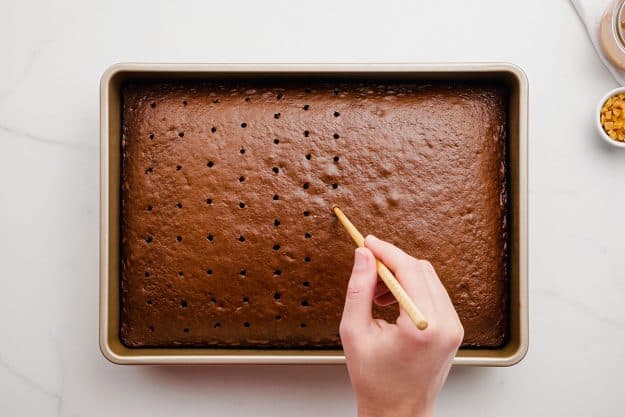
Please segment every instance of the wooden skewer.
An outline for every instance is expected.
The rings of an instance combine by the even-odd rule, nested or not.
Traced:
[[[428,327],[428,323],[424,316],[402,287],[397,279],[384,263],[376,258],[377,273],[393,295],[397,300],[402,309],[404,309],[419,330],[424,330]],[[364,247],[364,237],[345,215],[339,207],[334,206],[333,211],[346,231],[358,247]]]

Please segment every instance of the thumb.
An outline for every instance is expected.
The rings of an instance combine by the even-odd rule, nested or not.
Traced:
[[[375,258],[370,250],[366,248],[358,248],[355,252],[355,258],[351,278],[349,280],[341,325],[341,333],[343,338],[345,333],[349,333],[365,329],[373,321],[372,312],[372,306],[377,280],[377,275]]]

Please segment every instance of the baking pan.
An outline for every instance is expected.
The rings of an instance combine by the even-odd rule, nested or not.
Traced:
[[[106,70],[100,81],[100,166],[101,178],[100,201],[100,299],[99,344],[103,355],[112,362],[118,364],[341,364],[346,362],[342,350],[325,350],[303,349],[293,350],[190,348],[128,348],[120,341],[120,216],[121,136],[122,112],[121,87],[124,81],[142,79],[220,79],[240,77],[277,78],[310,78],[397,79],[422,81],[445,80],[488,80],[503,83],[508,89],[508,153],[510,200],[510,269],[508,287],[508,339],[502,347],[495,349],[460,349],[454,361],[454,365],[495,366],[511,366],[522,360],[528,350],[527,185],[527,142],[528,84],[524,73],[516,66],[504,63],[459,63],[455,64],[117,64]]]

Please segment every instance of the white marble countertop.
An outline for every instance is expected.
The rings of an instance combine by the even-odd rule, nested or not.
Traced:
[[[522,66],[530,80],[530,250],[531,350],[521,365],[506,369],[454,368],[439,402],[439,416],[560,416],[583,415],[622,416],[625,381],[625,152],[600,143],[592,128],[592,116],[598,98],[616,84],[601,65],[573,8],[566,0],[484,1],[478,5],[465,1],[307,1],[219,2],[123,1],[91,2],[73,0],[58,2],[15,1],[0,3],[0,56],[0,264],[3,272],[0,281],[0,408],[6,416],[106,416],[117,415],[184,416],[226,415],[285,416],[353,416],[355,408],[345,367],[122,367],[109,364],[98,351],[98,83],[101,73],[112,63],[124,61],[159,62],[357,62],[508,61]]]

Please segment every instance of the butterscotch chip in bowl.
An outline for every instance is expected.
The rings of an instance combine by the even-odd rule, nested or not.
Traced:
[[[609,144],[619,147],[625,147],[625,88],[619,88],[610,92],[603,97],[598,106],[598,116],[597,123],[600,136]]]

